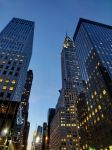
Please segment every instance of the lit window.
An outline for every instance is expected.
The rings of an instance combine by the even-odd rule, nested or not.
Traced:
[[[95,95],[98,93],[95,91],[94,94]]]
[[[12,87],[10,87],[9,90],[11,91],[15,88]]]
[[[105,95],[106,94],[106,90],[103,90],[103,94]]]
[[[101,118],[97,117],[97,121],[101,120],[99,119]]]
[[[12,80],[12,84],[15,84],[17,82],[14,80]]]
[[[6,79],[5,82],[8,83],[9,81],[9,79]]]
[[[89,114],[89,118],[91,118],[91,114]]]
[[[6,90],[7,88],[7,86],[3,86],[3,88],[1,89]]]
[[[98,105],[98,109],[101,110],[101,105]]]
[[[112,146],[109,146],[109,149],[112,150]]]
[[[3,61],[2,64],[5,64],[7,62]]]
[[[85,144],[86,148],[88,147],[87,143],[86,146]]]
[[[101,117],[104,118],[104,115],[102,113]]]
[[[100,64],[98,61],[97,65],[99,66]]]
[[[96,122],[96,120],[94,120],[94,125]]]
[[[101,100],[102,96],[100,93],[100,98]]]
[[[93,108],[92,104],[90,107]]]
[[[98,112],[96,108],[95,111],[96,114]]]
[[[92,113],[93,117],[94,115],[94,110]]]
[[[4,81],[2,80],[4,79],[0,78],[0,82]]]
[[[93,94],[92,96],[91,94],[92,100],[94,98]]]

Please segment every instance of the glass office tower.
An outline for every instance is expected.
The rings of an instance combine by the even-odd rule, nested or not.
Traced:
[[[82,149],[86,149],[90,148],[97,149],[108,149],[111,147],[112,143],[112,93],[111,95],[112,87],[112,27],[110,26],[95,22],[84,19],[80,19],[74,35],[74,41],[79,62],[83,79],[86,80],[87,85],[86,86],[86,99],[85,114],[86,114],[82,121],[80,123],[80,127],[84,129],[82,130],[87,133],[83,134],[88,136],[84,137],[82,137],[83,141],[82,145]]]
[[[89,54],[91,53],[92,49],[94,49],[98,52],[99,56],[102,61],[104,66],[106,67],[109,72],[109,74],[112,74],[111,63],[108,62],[111,61],[112,55],[112,27],[108,25],[106,25],[99,23],[91,21],[84,19],[80,19],[73,38],[74,40],[75,46],[77,50],[77,54],[79,62],[81,69],[81,73],[83,77],[83,79],[88,79],[88,77],[85,65],[86,60]]]
[[[0,129],[1,131],[6,128],[9,130],[14,122],[13,122],[17,112],[21,99],[21,97],[24,86],[26,79],[27,71],[32,53],[33,38],[34,30],[34,22],[21,19],[17,18],[13,18],[8,24],[2,31],[0,34]],[[18,113],[17,122],[17,123],[21,123],[20,113]]]

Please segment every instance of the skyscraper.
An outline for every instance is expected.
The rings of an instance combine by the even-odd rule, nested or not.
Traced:
[[[77,59],[76,54],[76,53],[73,41],[66,35],[61,55],[61,59],[62,77],[62,89],[60,90],[60,94],[56,108],[56,112],[54,117],[51,123],[50,138],[50,148],[54,150],[61,149],[73,150],[77,149],[78,150],[79,148],[79,142],[78,127],[79,129],[77,118],[76,100],[77,96],[82,90],[82,82],[80,74],[80,70]]]
[[[51,123],[55,115],[55,108],[49,108],[48,113],[48,150],[50,147],[49,143],[50,145],[50,135]]]
[[[17,18],[13,18],[8,24],[2,31],[0,34],[0,115],[0,135],[3,139],[4,136],[3,131],[7,131],[8,134],[10,130],[14,122],[15,122],[14,119],[18,110],[18,115],[16,118],[16,123],[18,124],[22,124],[21,108],[20,104],[22,92],[24,87],[25,82],[27,73],[27,71],[32,53],[33,38],[34,30],[34,22],[21,19]],[[19,111],[18,109],[19,106]]]
[[[32,145],[31,150],[41,150],[42,146],[42,127],[40,126],[38,126],[36,131],[34,132],[33,137]]]
[[[48,126],[46,122],[43,123],[43,127],[42,140],[42,146],[41,150],[48,150],[49,149],[48,146]]]
[[[108,25],[103,24],[88,20],[84,19],[81,18],[78,23],[73,39],[75,44],[78,60],[80,67],[82,76],[84,80],[87,80],[88,78],[87,72],[85,64],[87,57],[89,56],[93,49],[95,49],[99,55],[100,58],[105,66],[108,70],[110,72],[112,72],[112,70],[110,64],[107,62],[111,59],[112,55],[111,57],[112,42],[111,44],[112,38],[112,27]]]
[[[28,121],[28,117],[29,103],[29,98],[32,84],[33,78],[33,74],[32,70],[28,70],[30,71],[27,71],[27,76],[25,84],[23,91],[21,100],[22,110],[22,117],[23,123],[23,127],[22,131],[23,129],[22,133],[23,137],[22,135],[23,139],[23,143],[22,141],[23,145],[23,150],[26,150],[27,148],[27,142],[29,130],[29,127],[30,123]]]
[[[82,149],[86,149],[90,148],[97,149],[111,149],[112,145],[112,113],[112,96],[111,92],[112,88],[112,61],[111,63],[112,57],[112,27],[108,25],[106,25],[92,21],[84,19],[80,19],[74,35],[74,41],[79,62],[82,74],[83,79],[86,80],[87,85],[86,86],[86,98],[85,115],[83,115],[83,119],[80,123],[80,127],[84,129],[82,130],[87,132],[86,133],[85,135],[84,133],[82,139],[86,139],[84,140],[86,141],[82,140],[83,144]]]

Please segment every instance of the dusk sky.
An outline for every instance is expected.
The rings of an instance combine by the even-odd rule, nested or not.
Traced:
[[[12,18],[15,17],[31,20],[35,22],[35,31],[34,40],[33,53],[29,68],[33,70],[34,76],[32,89],[30,97],[29,120],[31,124],[29,138],[29,146],[28,150],[30,150],[30,147],[32,138],[32,134],[38,125],[42,125],[47,120],[47,116],[48,108],[55,107],[58,99],[59,93],[58,91],[61,87],[61,71],[60,54],[62,47],[63,42],[66,32],[67,32],[70,37],[73,37],[75,30],[77,24],[80,17],[96,21],[107,24],[112,25],[112,0],[0,0],[0,32]]]

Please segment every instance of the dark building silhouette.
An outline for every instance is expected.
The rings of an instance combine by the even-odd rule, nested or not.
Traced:
[[[40,150],[48,150],[48,126],[46,122],[44,122],[43,125],[42,139],[42,149]]]
[[[80,19],[74,35],[74,42],[76,47],[76,51],[78,58],[78,59],[80,66],[83,79],[86,80],[86,98],[85,96],[86,102],[83,97],[79,97],[78,106],[78,113],[80,117],[79,118],[81,132],[84,131],[84,134],[81,134],[81,148],[85,150],[86,149],[90,148],[95,149],[111,149],[112,147],[112,95],[111,91],[112,87],[112,37],[112,27],[110,26],[95,22],[84,19]],[[81,117],[82,113],[84,115]],[[82,110],[80,110],[81,108],[82,106]],[[85,112],[84,114],[84,110],[85,108]],[[82,105],[81,103],[82,100]]]
[[[17,18],[13,18],[8,24],[2,31],[0,34],[0,138],[2,138],[2,140],[0,140],[0,146],[4,146],[4,142],[6,137],[9,136],[9,140],[12,134],[16,134],[14,132],[16,127],[20,127],[22,123],[21,108],[21,104],[20,106],[22,93],[23,90],[26,78],[27,71],[32,53],[33,38],[34,30],[34,22]]]
[[[41,150],[42,146],[42,127],[40,126],[38,126],[36,131],[34,131],[32,145],[31,150]]]
[[[23,150],[26,150],[27,148],[27,142],[29,130],[30,124],[28,121],[28,117],[29,103],[29,98],[32,84],[33,78],[33,74],[32,70],[29,70],[27,73],[26,83],[25,84],[21,100],[22,110],[23,125],[23,130],[22,128],[23,132],[22,135],[23,133]]]
[[[48,150],[50,146],[49,147],[50,141],[50,135],[51,123],[54,117],[55,113],[55,108],[49,108],[48,113]]]

